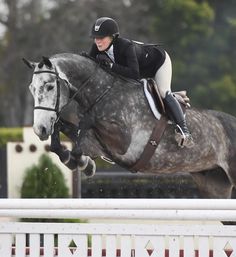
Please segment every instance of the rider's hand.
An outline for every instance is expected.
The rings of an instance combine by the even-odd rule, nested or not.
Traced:
[[[105,54],[98,54],[96,57],[97,62],[102,66],[106,67],[107,68],[112,68],[113,64],[113,63],[109,57]]]
[[[91,57],[87,52],[83,51],[79,54],[85,57],[91,58]]]

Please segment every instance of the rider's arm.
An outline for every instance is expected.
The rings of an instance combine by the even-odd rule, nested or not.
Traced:
[[[121,55],[120,58],[125,58],[125,62],[128,64],[126,66],[118,64],[117,62],[113,64],[112,68],[111,70],[125,77],[131,78],[134,79],[139,79],[140,75],[139,74],[139,68],[138,59],[136,53],[134,44],[129,44],[126,48],[122,53],[122,57]]]

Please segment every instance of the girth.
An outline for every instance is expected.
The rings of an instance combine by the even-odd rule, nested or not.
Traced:
[[[131,168],[132,171],[137,172],[141,170],[145,169],[145,167],[149,162],[153,155],[160,141],[168,123],[168,121],[166,117],[162,115],[160,119],[161,120],[156,120],[155,125],[153,129],[150,137],[140,157],[136,163]]]

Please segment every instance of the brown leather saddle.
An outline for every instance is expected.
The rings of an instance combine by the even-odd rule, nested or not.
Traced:
[[[147,87],[149,92],[152,96],[154,102],[159,112],[163,115],[167,115],[166,113],[166,109],[164,103],[160,94],[159,89],[156,83],[153,79],[149,78],[148,80],[147,78]],[[187,95],[187,93],[184,89],[183,91],[172,92],[173,95],[177,100],[180,104],[184,112],[185,112],[186,108],[190,108],[190,100]]]
[[[130,169],[134,172],[145,170],[146,165],[147,165],[154,153],[168,124],[169,118],[163,101],[161,96],[157,85],[153,79],[147,79],[147,88],[149,92],[152,96],[154,102],[157,109],[161,115],[160,120],[157,120],[154,125],[151,135],[138,161]],[[190,107],[189,101],[191,100],[187,97],[186,91],[177,91],[179,92],[174,92],[172,93],[176,98],[179,102],[182,108],[184,113],[185,113],[186,108]]]

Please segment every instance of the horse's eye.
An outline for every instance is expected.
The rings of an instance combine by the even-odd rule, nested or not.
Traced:
[[[49,91],[53,89],[55,87],[52,85],[48,85],[47,87],[47,91]]]

